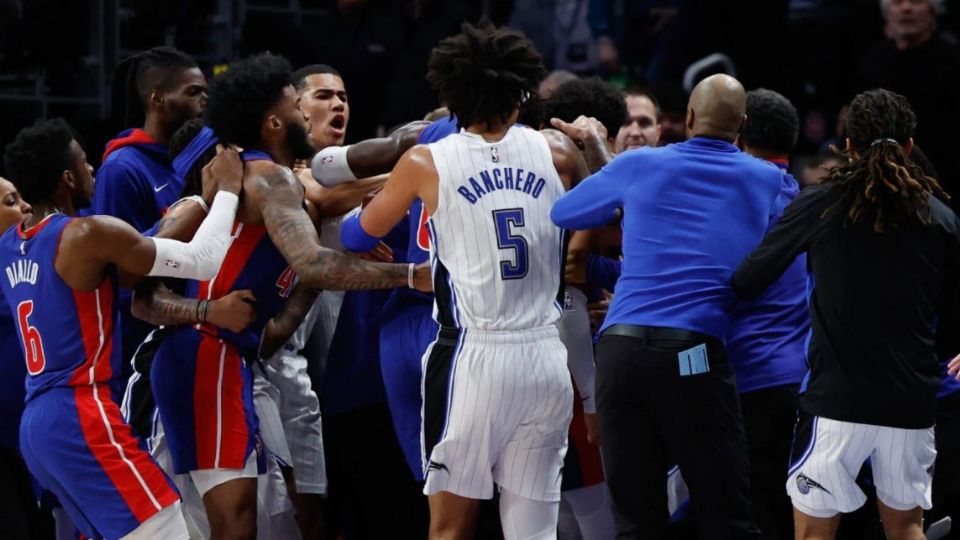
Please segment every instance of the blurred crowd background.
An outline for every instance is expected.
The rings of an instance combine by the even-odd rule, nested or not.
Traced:
[[[172,45],[193,55],[210,78],[232,60],[264,49],[287,56],[295,66],[322,61],[342,72],[352,105],[347,142],[368,138],[433,110],[439,103],[424,79],[429,52],[440,39],[457,33],[461,22],[486,18],[524,31],[538,45],[549,69],[599,76],[626,88],[640,85],[659,99],[666,143],[672,130],[681,130],[687,92],[702,76],[721,71],[733,74],[748,88],[767,87],[788,96],[801,112],[801,134],[793,164],[798,180],[814,182],[831,146],[842,139],[838,128],[844,105],[857,91],[882,86],[908,96],[919,117],[918,142],[933,162],[949,192],[960,182],[960,114],[954,102],[960,80],[960,49],[956,37],[960,0],[435,0],[0,0],[0,146],[7,144],[19,129],[42,117],[63,116],[80,130],[87,148],[99,148],[122,127],[114,118],[111,95],[112,73],[118,59],[157,45]]]

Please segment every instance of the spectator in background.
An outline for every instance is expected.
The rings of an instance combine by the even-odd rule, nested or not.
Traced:
[[[667,26],[680,12],[681,0],[630,0],[622,2],[622,13],[617,13],[616,0],[589,0],[589,21],[591,30],[595,36],[600,68],[605,74],[615,74],[625,70],[629,75],[642,76],[660,44],[662,32]]]
[[[861,57],[854,84],[854,90],[859,91],[875,88],[884,88],[905,95],[917,115],[916,143],[924,148],[929,158],[940,173],[940,182],[944,189],[953,196],[952,206],[957,210],[960,197],[960,163],[956,151],[960,144],[960,111],[955,106],[955,90],[960,80],[960,48],[954,39],[936,29],[936,16],[943,11],[943,0],[880,0],[887,38],[868,47]]]
[[[660,114],[659,107],[655,97],[643,90],[637,89],[631,89],[626,92],[624,99],[627,109],[627,116],[617,132],[613,151],[616,153],[645,146],[656,146],[661,136],[661,127],[658,119]]]
[[[738,302],[734,309],[730,328],[726,337],[726,351],[737,379],[751,465],[751,490],[754,518],[767,539],[791,538],[793,529],[791,505],[784,488],[796,414],[798,391],[806,369],[805,340],[810,326],[806,298],[807,276],[806,255],[800,254],[780,278],[759,298],[750,302]],[[781,189],[775,212],[771,215],[768,230],[779,220],[784,208],[798,195],[800,189],[796,180],[788,173],[789,159],[798,138],[799,120],[796,108],[783,96],[766,88],[747,92],[746,110],[747,122],[738,139],[738,146],[749,154],[772,163],[783,171]]]
[[[507,25],[512,28],[522,31],[532,41],[541,54],[546,68],[554,70],[566,70],[579,74],[593,74],[597,67],[597,53],[590,27],[587,22],[588,8],[588,0],[537,0],[514,3],[514,8]]]

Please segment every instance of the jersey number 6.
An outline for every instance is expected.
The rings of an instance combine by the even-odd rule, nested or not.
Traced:
[[[30,375],[36,375],[42,372],[45,367],[45,359],[42,340],[39,332],[36,327],[30,326],[28,319],[33,311],[33,300],[27,300],[18,304],[17,309],[18,326],[23,340],[26,358],[27,370]]]
[[[508,260],[500,260],[500,272],[502,280],[521,279],[527,275],[528,267],[528,245],[526,240],[523,236],[513,233],[511,226],[521,229],[525,225],[523,208],[519,208],[496,210],[492,212],[497,234],[498,248],[503,249],[514,249],[514,261]]]

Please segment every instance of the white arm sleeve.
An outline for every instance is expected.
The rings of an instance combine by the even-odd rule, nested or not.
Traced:
[[[561,341],[566,347],[568,356],[567,361],[569,369],[582,399],[584,412],[588,414],[596,414],[595,393],[595,373],[594,352],[587,306],[587,298],[581,290],[573,287],[567,287],[565,293],[565,306],[560,320],[557,324]]]
[[[231,242],[231,231],[236,215],[238,204],[238,195],[220,190],[216,195],[210,211],[189,243],[185,243],[170,239],[152,238],[155,244],[156,254],[152,269],[148,275],[187,279],[210,280],[217,274]]]
[[[323,186],[329,188],[348,181],[356,180],[356,177],[350,168],[347,159],[347,151],[349,146],[331,146],[323,149],[314,156],[311,162],[311,171],[314,178]]]

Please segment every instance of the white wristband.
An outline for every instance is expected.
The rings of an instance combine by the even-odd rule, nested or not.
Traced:
[[[350,146],[330,146],[317,153],[313,158],[311,164],[311,171],[314,178],[322,185],[329,188],[348,181],[356,180],[356,177],[350,169],[347,159],[347,151]]]
[[[408,287],[411,289],[415,289],[414,281],[415,267],[415,263],[409,263],[408,270]]]
[[[195,202],[203,209],[205,213],[209,213],[209,208],[207,204],[203,198],[199,195],[193,195],[185,198],[182,200],[190,200]]]

